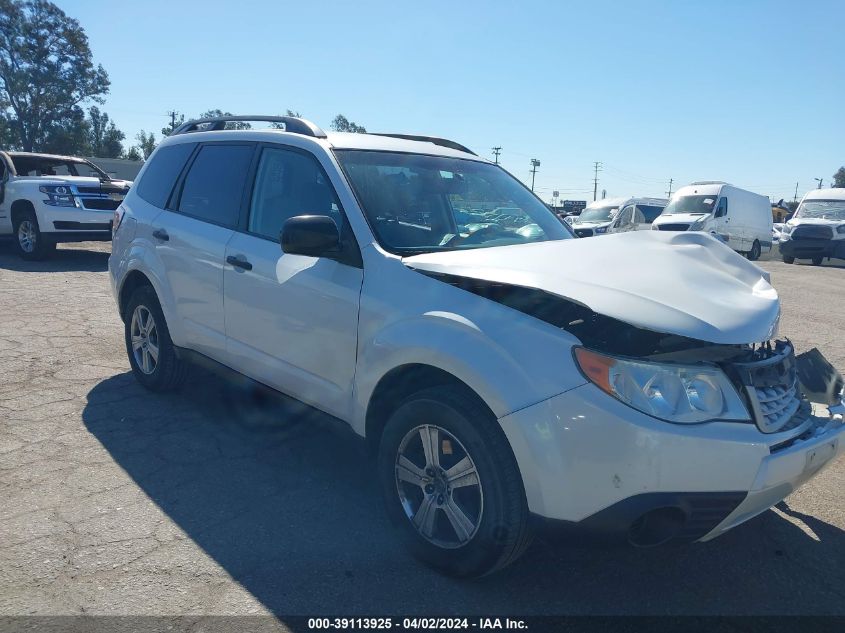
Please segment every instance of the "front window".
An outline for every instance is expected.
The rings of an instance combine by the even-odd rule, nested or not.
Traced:
[[[845,200],[825,200],[818,199],[814,200],[806,200],[801,203],[795,213],[794,218],[812,218],[841,221],[845,220]]]
[[[589,208],[585,209],[580,215],[575,223],[592,222],[602,222],[609,221],[615,217],[619,209],[618,205],[612,205]]]
[[[335,150],[338,159],[380,244],[386,249],[397,254],[406,255],[428,252],[498,246],[572,238],[571,234],[548,208],[512,176],[498,166],[476,161],[426,155],[356,150]]]
[[[685,214],[708,214],[712,212],[719,196],[715,195],[696,195],[677,197],[672,199],[668,204],[663,211],[662,215]]]
[[[44,157],[33,155],[19,155],[11,157],[18,176],[92,176],[104,180],[110,180],[109,176],[93,163],[80,159],[75,159]]]

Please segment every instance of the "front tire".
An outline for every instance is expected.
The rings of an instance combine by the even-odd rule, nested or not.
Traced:
[[[782,261],[787,264],[793,264],[795,260],[795,258],[791,256],[790,256],[783,255],[782,257]]]
[[[821,265],[823,261],[823,257],[815,257],[810,261],[812,261],[812,265],[816,266],[820,266]]]
[[[55,250],[56,244],[41,232],[35,213],[30,210],[23,213],[16,218],[13,226],[16,250],[21,258],[28,261],[39,261],[45,259]]]
[[[125,316],[125,343],[132,371],[136,379],[145,387],[153,391],[166,391],[175,389],[183,383],[187,372],[187,363],[177,357],[175,348],[170,337],[165,319],[155,292],[151,286],[142,286],[133,293],[127,305]]]
[[[754,240],[751,251],[749,251],[748,256],[749,261],[757,261],[761,254],[761,246],[758,240]]]
[[[479,577],[504,567],[518,558],[531,542],[528,510],[521,476],[509,444],[494,416],[473,393],[459,386],[443,386],[420,391],[403,401],[390,417],[382,435],[378,457],[379,478],[389,515],[406,544],[416,557],[445,574],[458,577]]]

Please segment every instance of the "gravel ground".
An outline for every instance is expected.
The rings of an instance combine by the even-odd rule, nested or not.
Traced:
[[[122,342],[122,327],[107,286],[107,243],[61,247],[54,259],[38,264],[23,263],[0,244],[0,596],[0,615],[107,614],[191,615],[226,614],[374,614],[845,614],[845,460],[840,460],[776,508],[710,543],[646,550],[535,544],[523,559],[503,573],[473,583],[445,579],[417,563],[402,550],[383,516],[370,466],[355,439],[305,407],[257,396],[197,370],[181,394],[162,396],[144,392],[131,377]],[[817,345],[835,365],[845,370],[845,266],[814,267],[763,261],[783,299],[782,333],[794,339],[799,352]]]

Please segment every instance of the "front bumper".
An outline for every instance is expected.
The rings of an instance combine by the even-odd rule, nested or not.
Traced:
[[[676,536],[686,540],[708,540],[770,508],[812,477],[843,452],[845,428],[841,417],[816,411],[811,425],[796,436],[794,431],[764,434],[752,423],[716,422],[698,425],[676,425],[653,419],[610,397],[589,383],[543,402],[504,417],[500,421],[512,447],[523,477],[530,512],[541,518],[608,534],[630,532],[640,517],[653,510],[677,508],[682,519]]]
[[[800,259],[811,259],[819,257],[827,257],[845,259],[845,239],[838,240],[830,239],[782,239],[779,244],[780,253],[785,256]]]

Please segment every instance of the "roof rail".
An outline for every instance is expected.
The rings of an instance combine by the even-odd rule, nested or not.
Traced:
[[[690,183],[690,186],[695,185],[710,185],[725,184],[725,185],[730,184],[724,181],[708,180],[710,181],[698,181]]]
[[[188,121],[181,125],[172,132],[171,136],[186,133],[199,131],[215,131],[224,130],[227,122],[243,122],[258,121],[284,124],[284,131],[317,138],[326,138],[325,132],[313,123],[305,119],[296,117],[286,116],[244,115],[236,116],[231,115],[225,116],[199,119]],[[208,125],[201,130],[198,128],[203,125]]]
[[[454,141],[438,137],[423,136],[415,135],[391,133],[371,133],[368,134],[424,142],[429,142],[439,146],[445,147],[474,155],[478,155],[473,151],[462,145]]]

